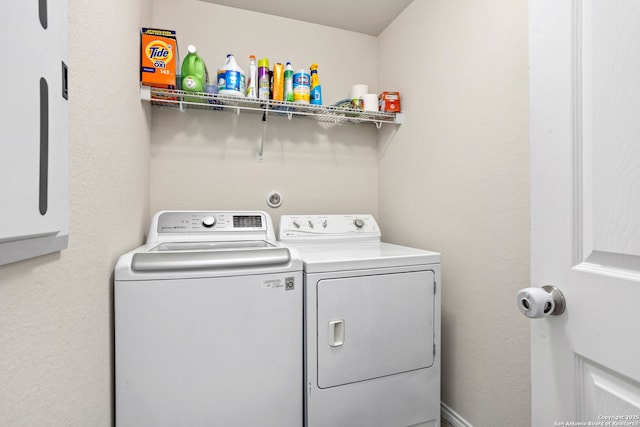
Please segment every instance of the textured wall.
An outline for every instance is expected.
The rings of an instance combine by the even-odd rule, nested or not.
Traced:
[[[151,15],[151,2],[147,0],[120,0],[99,3],[76,0],[69,0],[69,125],[70,211],[69,248],[59,253],[0,267],[0,423],[3,427],[24,426],[108,426],[112,424],[112,271],[117,257],[125,251],[140,244],[149,220],[149,135],[146,115],[138,96],[139,28]]]
[[[260,115],[243,112],[238,116],[227,112],[188,111],[184,113],[173,110],[154,109],[152,115],[151,172],[151,211],[166,209],[260,209],[269,211],[276,222],[282,213],[320,213],[365,212],[377,214],[378,190],[376,130],[374,126],[341,126],[297,118],[269,117],[263,162],[258,161],[258,150],[263,128]],[[191,0],[185,0],[179,4],[171,0],[155,0],[153,25],[177,30],[181,56],[185,56],[187,44],[195,44],[207,65],[210,75],[214,75],[228,53],[233,53],[241,67],[247,72],[249,54],[269,58],[270,63],[291,61],[294,69],[307,68],[314,62],[318,63],[324,103],[331,104],[348,97],[353,84],[366,82],[374,93],[377,89],[377,37]],[[271,190],[280,190],[285,200],[279,209],[269,209],[264,199]]]
[[[108,426],[112,419],[112,268],[119,254],[141,243],[151,211],[172,208],[265,208],[264,198],[270,189],[282,190],[286,203],[271,213],[363,211],[377,214],[387,240],[443,252],[443,401],[476,426],[529,425],[529,326],[513,304],[515,290],[528,285],[528,198],[526,1],[417,0],[378,38],[192,1],[156,0],[151,21],[151,0],[95,2],[69,0],[70,126],[70,249],[0,268],[0,426]],[[280,60],[295,59],[297,68],[318,61],[327,104],[347,96],[352,83],[368,83],[374,91],[396,88],[402,92],[406,123],[397,129],[383,128],[377,148],[375,130],[365,127],[335,127],[304,121],[269,126],[264,162],[257,161],[257,148],[262,129],[258,116],[167,111],[150,113],[138,100],[138,31],[149,23],[177,30],[183,55],[189,42],[196,43],[214,72],[230,48],[241,59],[252,53]],[[153,120],[151,147],[148,120]]]
[[[380,223],[386,240],[442,251],[443,303],[442,334],[442,401],[475,426],[530,426],[529,324],[515,307],[515,292],[529,283],[528,173],[527,0],[498,0],[416,0],[380,36],[380,86],[401,90],[405,122],[392,139],[382,133],[380,143]]]

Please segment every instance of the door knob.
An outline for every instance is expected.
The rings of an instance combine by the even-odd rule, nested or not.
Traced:
[[[520,310],[526,317],[533,318],[540,318],[552,315],[561,315],[565,310],[566,304],[565,299],[562,293],[556,286],[550,285],[546,285],[540,288],[524,288],[518,292],[516,302]]]

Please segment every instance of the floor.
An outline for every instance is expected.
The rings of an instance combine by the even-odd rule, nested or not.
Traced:
[[[453,427],[453,425],[446,420],[447,419],[441,418],[441,427]]]

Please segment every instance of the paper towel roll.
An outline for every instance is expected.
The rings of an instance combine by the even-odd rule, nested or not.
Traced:
[[[362,102],[362,109],[366,111],[378,111],[378,96],[375,94],[365,94],[360,97],[360,98]]]
[[[352,108],[362,109],[362,105],[361,96],[365,95],[369,92],[368,85],[364,84],[357,84],[351,87],[351,100]]]
[[[360,97],[368,93],[369,92],[368,85],[364,84],[357,84],[351,87],[351,99],[360,99]]]
[[[541,318],[549,315],[554,311],[555,305],[552,295],[542,288],[524,288],[517,295],[517,304],[520,310],[526,317],[533,318]]]

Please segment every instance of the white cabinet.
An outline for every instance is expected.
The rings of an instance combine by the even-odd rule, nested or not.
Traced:
[[[0,151],[0,265],[60,250],[68,246],[68,106],[66,53],[67,45],[67,0],[40,0],[28,2],[14,2],[1,6],[0,21],[5,34],[4,62],[0,72],[0,84],[4,100],[1,104]]]

